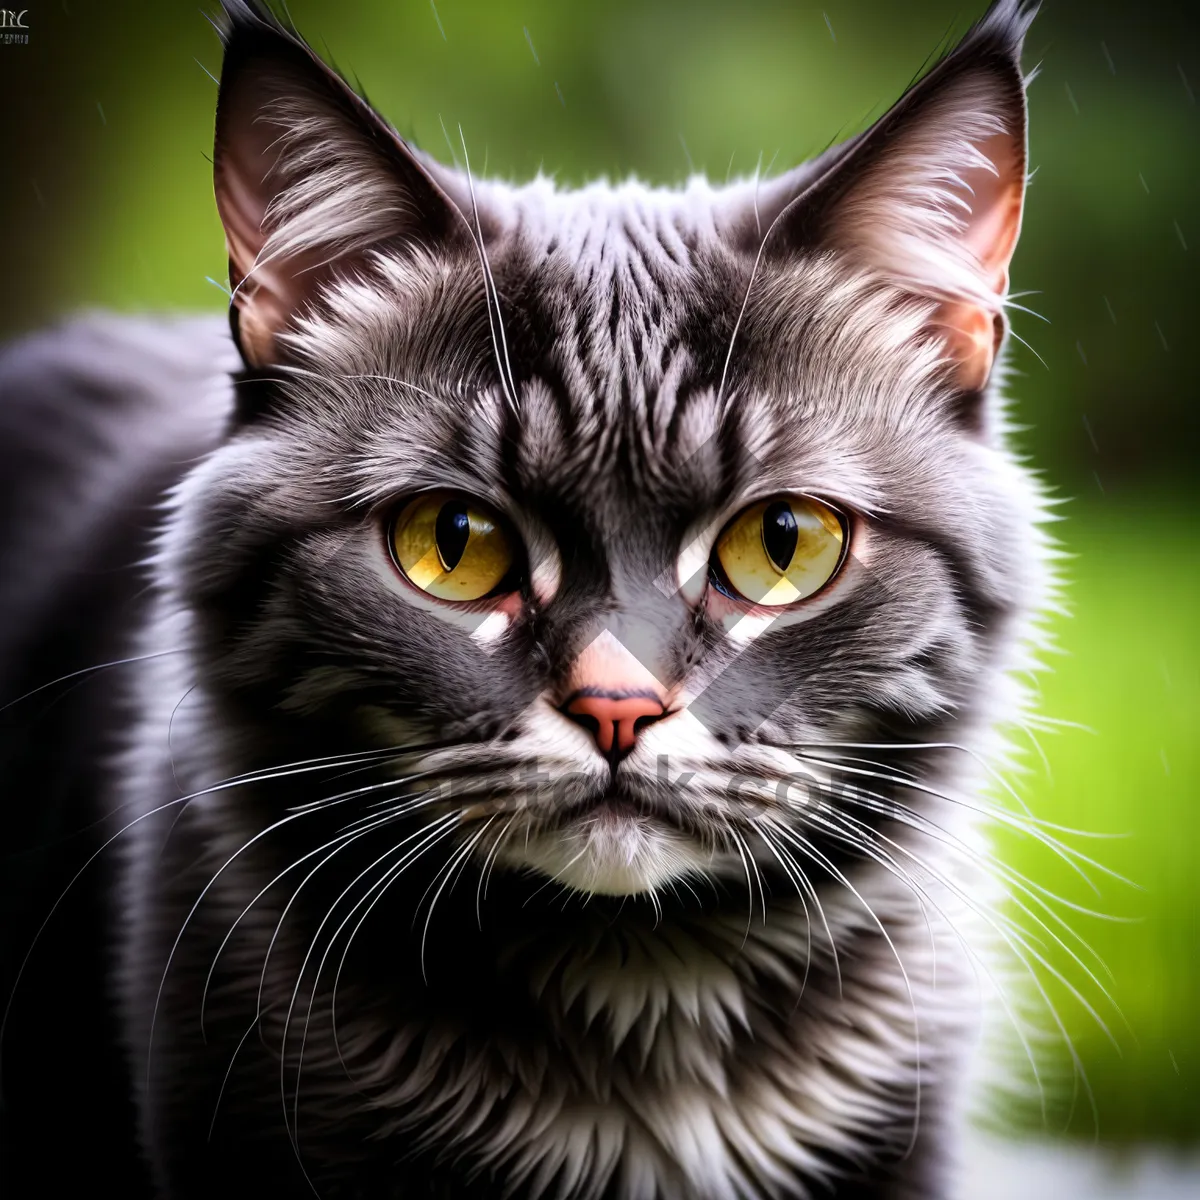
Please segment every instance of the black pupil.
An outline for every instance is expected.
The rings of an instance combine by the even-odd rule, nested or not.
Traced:
[[[435,536],[439,555],[447,572],[453,571],[458,564],[466,547],[470,533],[470,523],[466,504],[460,501],[450,501],[443,505],[438,514],[435,525]]]
[[[781,572],[785,572],[790,564],[798,542],[798,530],[796,521],[789,502],[777,501],[768,506],[763,515],[762,524],[763,545],[769,557]]]

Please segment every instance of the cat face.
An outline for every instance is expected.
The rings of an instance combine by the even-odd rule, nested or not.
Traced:
[[[184,604],[198,616],[211,683],[301,727],[343,712],[354,735],[375,745],[439,744],[409,761],[432,811],[459,814],[462,850],[590,892],[627,895],[685,883],[694,875],[749,877],[762,861],[818,863],[857,845],[887,799],[879,785],[844,774],[858,744],[929,742],[991,715],[1013,621],[1037,586],[1032,503],[1019,473],[999,447],[1000,417],[987,393],[1025,179],[1023,92],[1016,60],[1024,20],[1004,4],[871,131],[780,180],[657,192],[634,183],[562,193],[544,180],[512,188],[449,172],[406,146],[292,35],[235,5],[221,88],[216,161],[217,194],[229,240],[236,334],[249,370],[238,386],[240,418],[227,443],[186,481],[168,551]]]

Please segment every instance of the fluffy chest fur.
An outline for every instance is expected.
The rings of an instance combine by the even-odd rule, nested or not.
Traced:
[[[615,930],[604,921],[580,920],[569,944],[506,946],[503,971],[517,970],[528,986],[533,1039],[478,1038],[470,1026],[433,1027],[413,1046],[408,1033],[392,1046],[404,1080],[385,1088],[375,1101],[386,1128],[453,1142],[483,1168],[502,1168],[505,1179],[527,1181],[531,1194],[736,1196],[833,1177],[836,1161],[893,1139],[899,1156],[920,1117],[909,1084],[918,1061],[929,1071],[938,1055],[922,1055],[904,982],[881,939],[849,917],[837,937],[848,960],[839,993],[827,945],[823,954],[798,904],[774,907],[770,920],[725,918],[694,926],[638,921]],[[954,1035],[946,1022],[951,974],[937,998],[921,990],[925,1018],[942,1038]]]

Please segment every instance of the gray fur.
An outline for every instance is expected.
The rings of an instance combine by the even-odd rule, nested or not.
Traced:
[[[145,659],[124,669],[130,724],[95,786],[98,811],[119,811],[115,992],[141,1142],[160,1196],[304,1196],[309,1180],[321,1196],[720,1197],[936,1197],[954,1195],[955,1147],[991,974],[1005,971],[986,924],[1004,881],[987,872],[983,760],[1007,763],[998,725],[1018,717],[1051,585],[1041,492],[1010,451],[996,379],[983,395],[962,395],[926,325],[934,304],[964,295],[990,305],[954,252],[936,181],[971,158],[956,142],[935,169],[863,138],[777,181],[656,191],[634,182],[570,192],[457,177],[381,133],[326,73],[279,118],[288,189],[270,212],[271,235],[239,291],[235,337],[249,350],[257,271],[306,253],[320,280],[280,340],[279,362],[224,374],[233,346],[207,326],[172,329],[87,321],[8,354],[2,372],[18,402],[38,356],[74,433],[16,500],[6,632],[23,626],[41,594],[70,587],[63,481],[77,467],[99,518],[114,509],[122,458],[170,478],[142,609],[110,617]],[[720,600],[691,593],[716,531],[750,500],[779,491],[817,494],[855,514],[851,560],[829,590],[776,620],[724,621]],[[382,546],[385,517],[404,496],[430,486],[464,489],[506,513],[527,548],[529,581],[514,612],[464,614],[400,583]],[[895,112],[941,146],[940,121],[968,141],[1024,119],[1017,55],[1029,16],[1002,2]],[[568,663],[597,636],[614,636],[692,708],[647,730],[613,782],[586,735],[556,710]],[[613,788],[640,813],[620,835],[641,886],[613,898],[585,868],[605,832],[577,813]],[[845,193],[880,163],[920,178],[925,207],[863,200],[896,237],[857,224]],[[226,90],[238,63],[298,42],[253,9],[230,2]],[[26,569],[34,507],[62,553]],[[94,393],[147,400],[99,406],[70,383],[83,360]],[[374,148],[425,180],[419,206]],[[401,798],[410,809],[372,828],[373,803]],[[47,442],[28,415],[17,441],[41,453]],[[925,251],[896,255],[909,234]]]

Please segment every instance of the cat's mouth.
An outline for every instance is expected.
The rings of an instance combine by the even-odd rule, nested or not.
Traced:
[[[584,818],[591,818],[601,821],[615,822],[641,818],[664,820],[666,815],[651,810],[650,806],[636,801],[622,790],[610,787],[608,790],[578,802],[559,815],[556,827]]]
[[[583,823],[615,827],[627,822],[639,822],[660,827],[677,835],[693,835],[696,831],[685,819],[678,807],[664,803],[660,799],[644,796],[617,781],[611,783],[605,788],[557,806],[553,814],[543,825],[544,832],[562,832]]]
[[[652,892],[680,877],[702,870],[710,863],[711,854],[668,807],[638,799],[620,787],[614,786],[581,798],[555,813],[551,821],[530,832],[528,839],[513,840],[500,855],[510,865],[535,871],[568,888],[589,893],[624,896]]]

